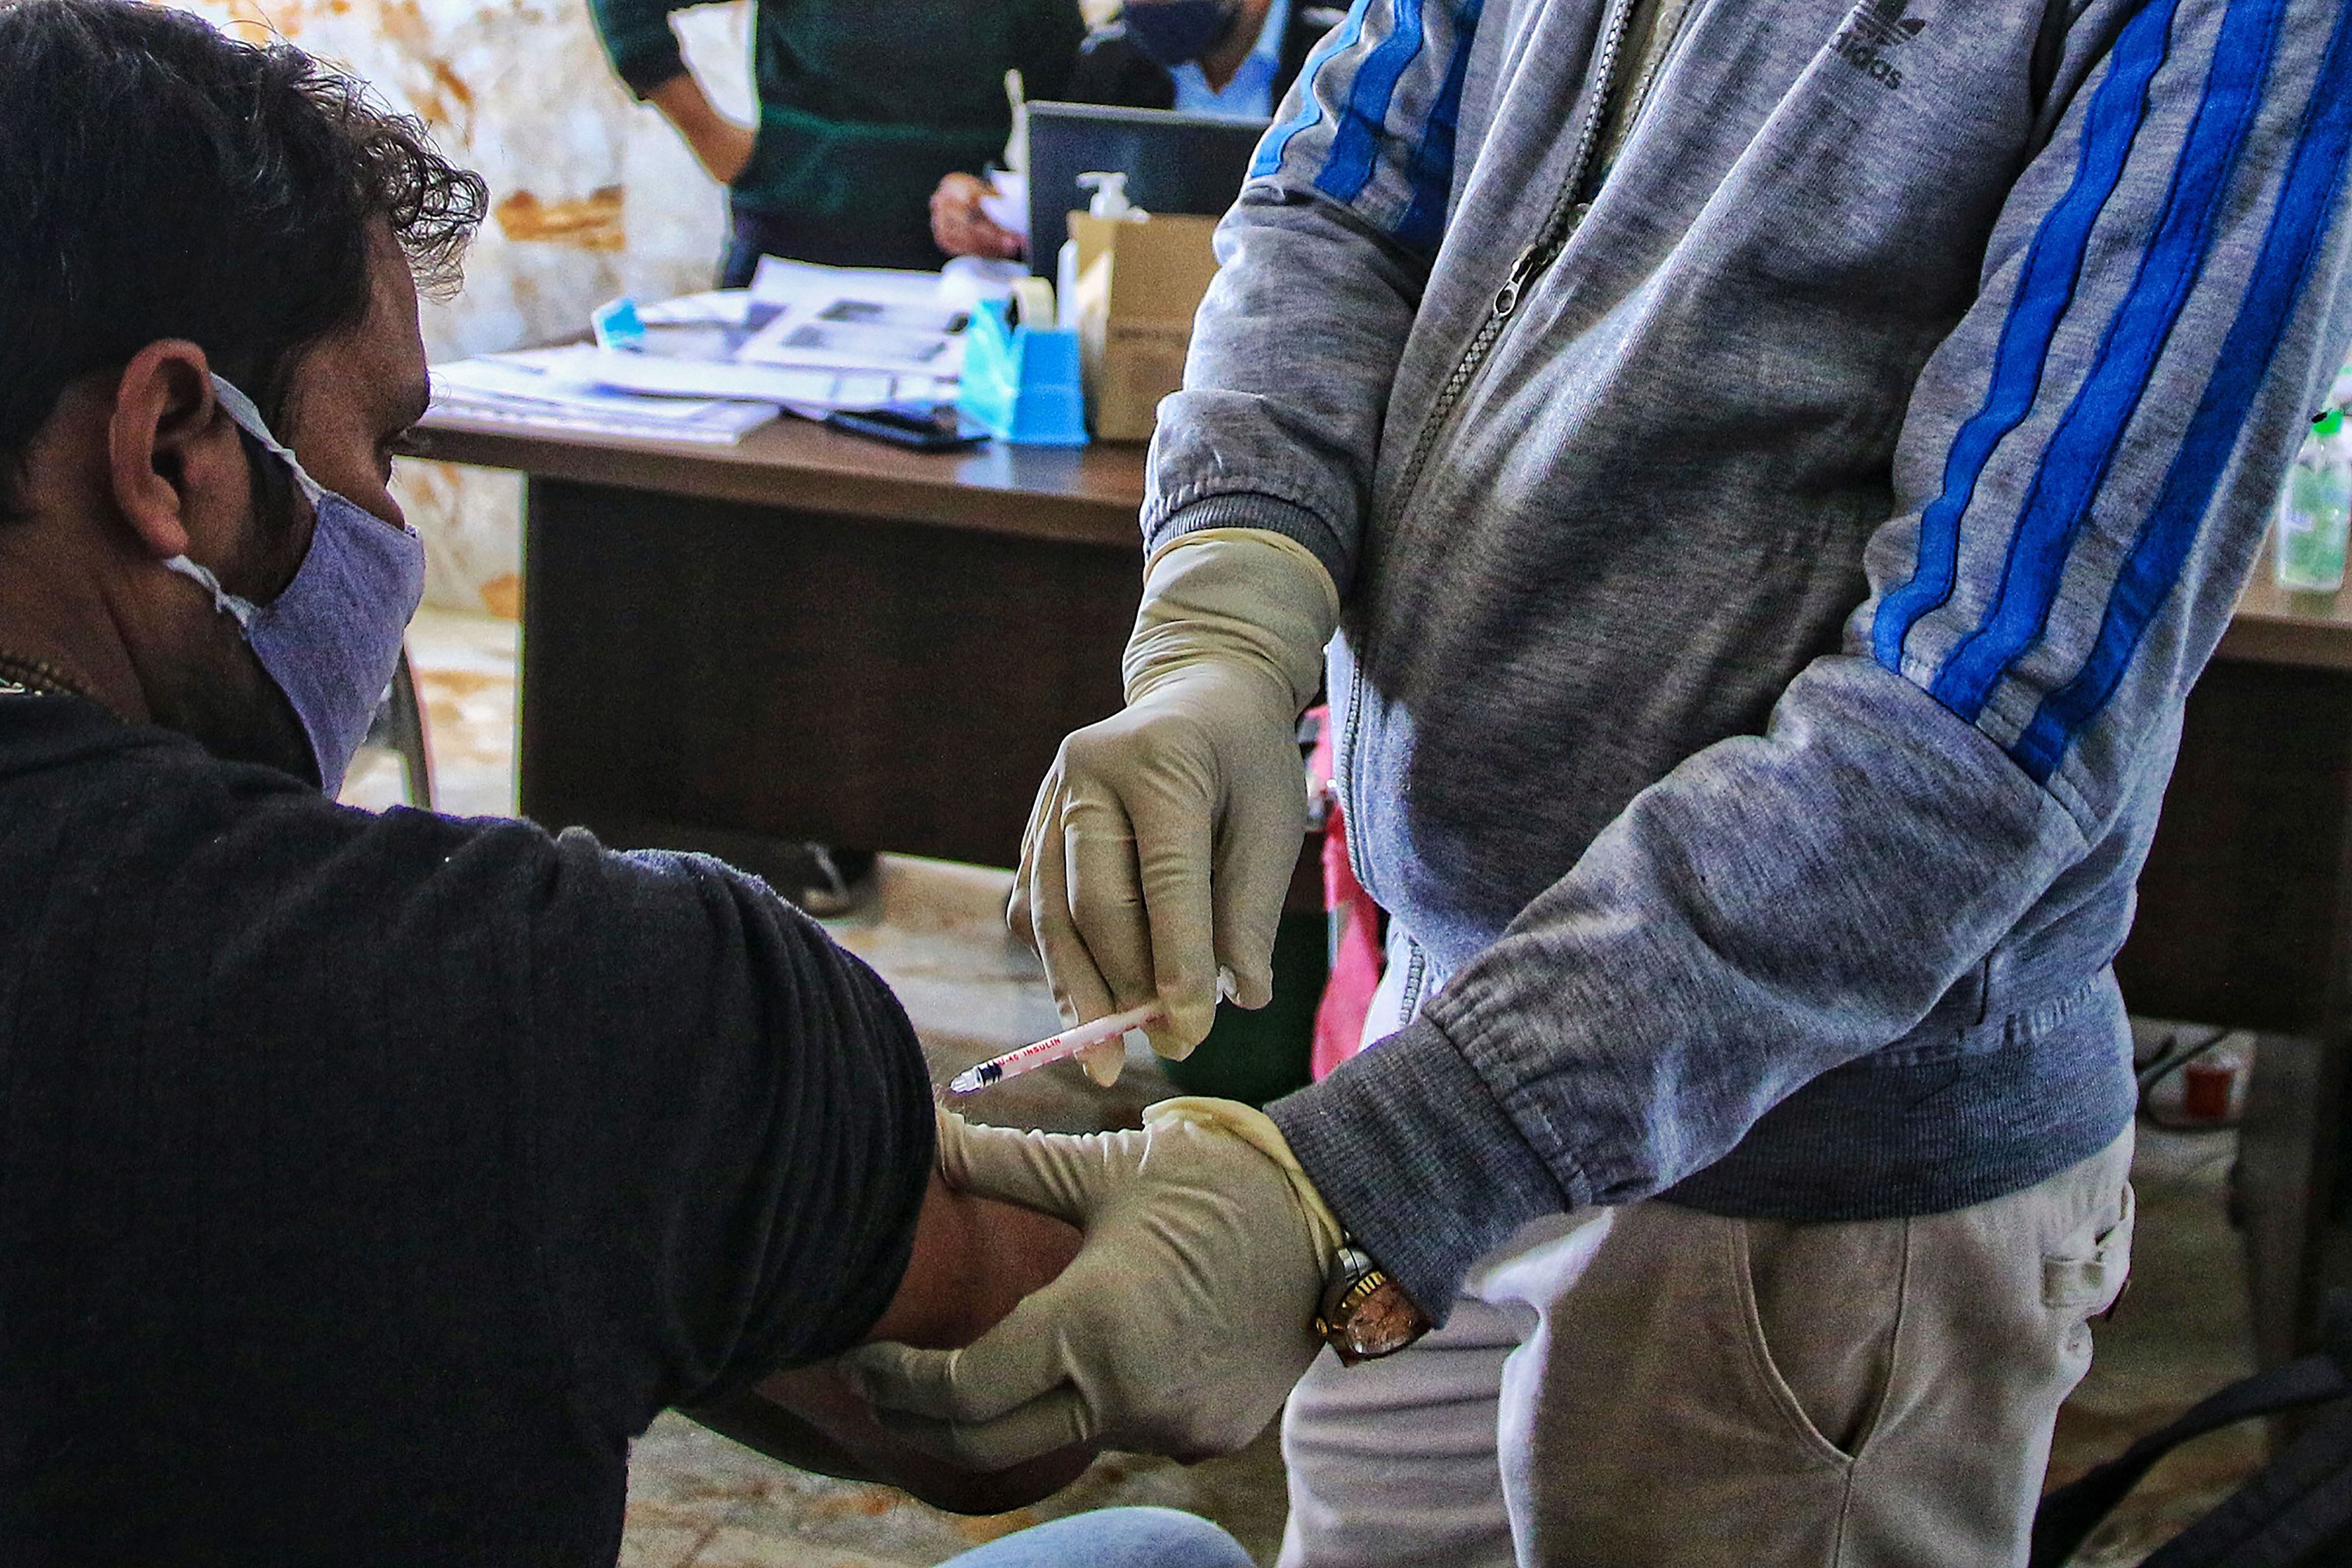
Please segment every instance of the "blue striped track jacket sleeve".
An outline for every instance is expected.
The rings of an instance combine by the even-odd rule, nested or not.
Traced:
[[[1357,0],[1345,20],[1312,52],[1255,159],[1240,202],[1218,234],[1221,271],[1205,314],[1216,327],[1196,337],[1183,390],[1163,412],[1153,454],[1154,486],[1143,513],[1148,540],[1160,543],[1180,511],[1182,530],[1255,525],[1286,534],[1311,548],[1345,588],[1396,363],[1415,316],[1444,229],[1456,169],[1455,137],[1482,0]],[[1311,279],[1317,310],[1312,333],[1300,333],[1298,287]],[[1202,477],[1167,484],[1169,474]]]
[[[1979,297],[1931,357],[1912,395],[1894,462],[1895,511],[1866,551],[1870,594],[1850,619],[1843,648],[1808,666],[1785,690],[1764,732],[1707,746],[1640,795],[1404,1033],[1274,1110],[1332,1205],[1424,1305],[1443,1307],[1472,1258],[1540,1211],[1654,1195],[1723,1157],[1769,1109],[1813,1079],[1899,1039],[2020,928],[2062,917],[2069,879],[2131,878],[2169,766],[2186,691],[2215,647],[2252,565],[2295,437],[2339,364],[2352,324],[2345,209],[2352,131],[2352,12],[2339,0],[2147,0],[2117,31],[2072,47],[2099,51],[2047,142],[2021,169],[1992,233]],[[1369,313],[1342,331],[1386,336],[1412,308],[1410,133],[1350,197],[1294,225],[1358,226],[1379,262],[1337,286]],[[1305,515],[1340,515],[1351,497],[1274,464],[1283,498]],[[1341,82],[1299,110],[1299,134],[1345,135]],[[1349,452],[1368,415],[1351,405],[1316,408]],[[1269,428],[1306,416],[1278,402],[1257,418]],[[1359,484],[1355,461],[1319,469]]]

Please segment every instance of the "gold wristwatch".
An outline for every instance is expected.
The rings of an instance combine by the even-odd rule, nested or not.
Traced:
[[[1349,1238],[1343,1240],[1335,1254],[1312,1327],[1315,1333],[1333,1349],[1344,1366],[1392,1354],[1417,1341],[1433,1327],[1429,1318],[1368,1254]]]

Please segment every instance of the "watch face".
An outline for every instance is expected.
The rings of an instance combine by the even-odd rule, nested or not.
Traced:
[[[1428,1321],[1402,1289],[1392,1282],[1385,1280],[1357,1305],[1341,1328],[1360,1358],[1370,1359],[1395,1352],[1414,1342],[1428,1328]]]
[[[1361,1250],[1345,1243],[1339,1250],[1320,1306],[1311,1325],[1315,1333],[1331,1346],[1343,1364],[1349,1365],[1393,1353],[1412,1344],[1434,1326],[1408,1294]]]

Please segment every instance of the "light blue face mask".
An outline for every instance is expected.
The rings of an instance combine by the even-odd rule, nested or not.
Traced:
[[[163,563],[210,590],[216,611],[234,616],[260,664],[289,700],[304,727],[325,795],[334,796],[395,671],[405,628],[421,602],[425,569],[424,548],[413,528],[396,527],[312,480],[292,452],[275,438],[250,399],[216,374],[211,379],[216,395],[231,419],[284,463],[315,512],[315,525],[308,552],[286,588],[264,605],[226,592],[211,571],[183,554]]]

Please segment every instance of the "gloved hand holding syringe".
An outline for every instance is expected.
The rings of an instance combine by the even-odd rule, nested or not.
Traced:
[[[1221,993],[1244,1008],[1264,1007],[1273,996],[1272,952],[1307,823],[1307,783],[1297,743],[1297,717],[1322,683],[1324,647],[1339,620],[1339,598],[1328,572],[1304,544],[1257,528],[1213,528],[1189,532],[1154,552],[1123,666],[1127,707],[1066,739],[1030,817],[1007,913],[1013,933],[1037,950],[1062,1017],[1076,1020],[1157,1000],[1166,1016],[1147,1031],[1158,1055],[1180,1060],[1211,1033]],[[1114,1079],[1124,1053],[1103,1044],[1085,1058],[1098,1083]]]

